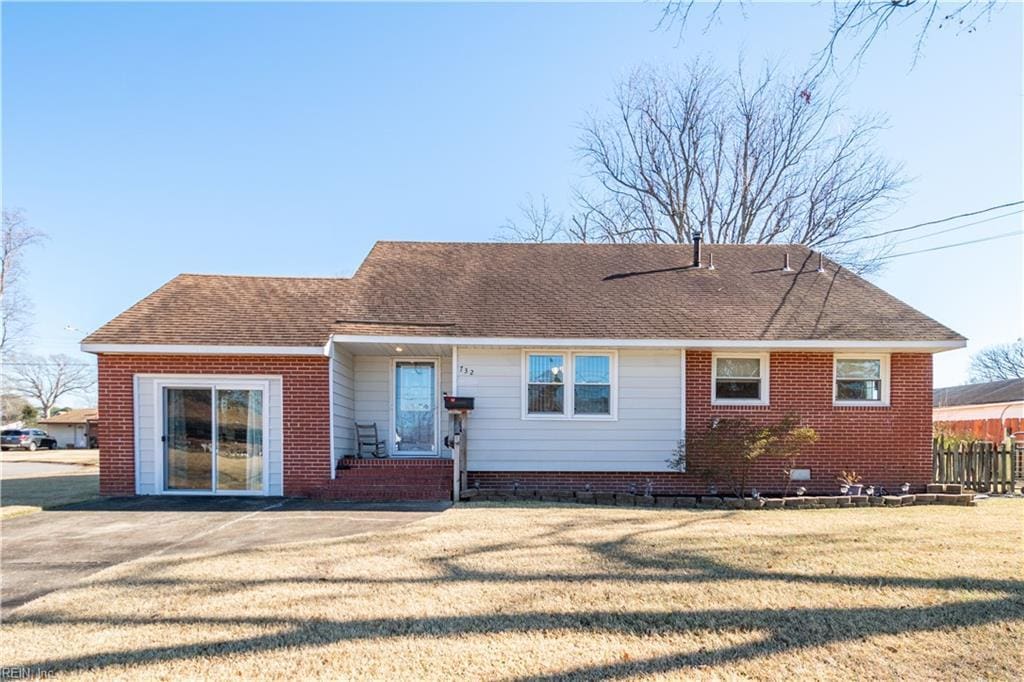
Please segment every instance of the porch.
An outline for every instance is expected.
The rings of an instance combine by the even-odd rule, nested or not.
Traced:
[[[314,496],[324,499],[369,500],[449,500],[453,498],[457,475],[451,449],[445,446],[445,438],[452,433],[452,419],[444,408],[443,395],[452,393],[454,348],[450,345],[437,344],[333,343],[330,354],[331,432],[332,479],[312,492]],[[356,431],[356,423],[375,427],[379,448],[360,446]]]

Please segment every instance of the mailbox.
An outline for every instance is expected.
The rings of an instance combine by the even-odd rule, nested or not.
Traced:
[[[474,408],[474,397],[462,397],[446,395],[443,397],[446,410],[459,412],[473,410]]]

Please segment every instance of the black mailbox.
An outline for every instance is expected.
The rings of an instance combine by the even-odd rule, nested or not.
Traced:
[[[444,397],[444,404],[446,409],[450,411],[465,411],[474,409],[474,397],[462,397],[446,395]]]

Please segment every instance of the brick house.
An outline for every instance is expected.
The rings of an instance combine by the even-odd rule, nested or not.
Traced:
[[[720,418],[741,415],[760,421],[794,415],[817,430],[821,440],[800,454],[798,476],[810,491],[832,491],[839,471],[855,469],[869,483],[921,487],[930,480],[932,354],[965,346],[964,338],[813,251],[795,245],[659,245],[437,243],[379,242],[351,279],[180,275],[83,340],[82,350],[98,355],[102,493],[110,495],[155,494],[317,495],[348,499],[450,499],[460,486],[610,491],[651,488],[654,493],[700,493],[709,485],[693,456],[681,472],[667,465],[676,444]],[[779,462],[760,463],[752,483],[765,492],[783,488]],[[473,397],[473,411],[448,413],[444,396]],[[360,447],[356,424],[376,429],[381,445]]]

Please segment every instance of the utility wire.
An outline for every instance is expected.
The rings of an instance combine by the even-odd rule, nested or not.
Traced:
[[[947,249],[967,245],[995,240],[1008,237],[1024,235],[1024,232],[1019,231],[1016,231],[993,236],[929,248],[883,256],[878,260],[884,260],[923,253]]]
[[[935,220],[928,221],[904,227],[867,235],[857,237],[830,244],[830,248],[844,245],[868,239],[872,239],[929,226],[948,222],[985,213],[996,210],[1017,206],[1024,204],[1024,200],[1020,200],[973,211],[959,214]]]
[[[982,220],[974,221],[954,227],[936,231],[923,235],[902,240],[896,241],[894,245],[902,244],[929,238],[935,236],[946,233],[960,230],[969,227],[989,222],[1019,214],[1024,213],[1024,209],[1020,209],[1015,211],[988,218]]]

